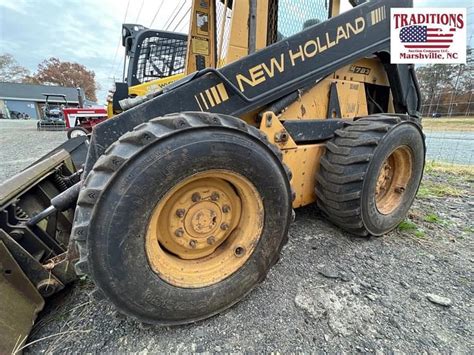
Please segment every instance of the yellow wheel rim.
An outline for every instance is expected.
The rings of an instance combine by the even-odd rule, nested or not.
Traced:
[[[244,265],[254,250],[260,238],[263,227],[264,213],[262,200],[257,190],[249,180],[241,175],[225,170],[212,170],[196,174],[180,182],[161,199],[155,208],[148,226],[146,238],[146,251],[149,263],[155,273],[168,283],[179,287],[194,288],[212,285],[231,275]]]
[[[376,206],[379,212],[386,215],[391,213],[400,205],[404,193],[411,178],[413,164],[412,151],[406,146],[401,146],[392,152],[384,162],[379,172],[376,185],[375,197],[376,201]]]

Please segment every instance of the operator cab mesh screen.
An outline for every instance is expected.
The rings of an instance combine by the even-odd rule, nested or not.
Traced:
[[[184,72],[185,68],[186,47],[187,43],[186,36],[181,39],[175,38],[166,38],[163,33],[163,37],[149,37],[144,39],[141,45],[137,63],[137,69],[134,75],[134,81],[138,84],[179,74]]]
[[[315,25],[328,19],[329,17],[330,0],[269,0],[269,23],[267,43],[271,44],[293,35],[311,26]]]

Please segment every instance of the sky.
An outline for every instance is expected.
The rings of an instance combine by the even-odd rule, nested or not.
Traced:
[[[101,104],[105,101],[106,92],[116,80],[121,80],[124,51],[121,45],[121,26],[123,22],[141,24],[148,27],[178,32],[188,32],[189,18],[185,16],[192,0],[0,0],[0,54],[11,53],[21,65],[34,72],[40,62],[51,57],[57,57],[63,61],[77,62],[96,72],[96,80],[100,86],[97,96]],[[468,7],[468,41],[473,31],[473,20],[474,7],[471,0],[414,0],[415,7]]]

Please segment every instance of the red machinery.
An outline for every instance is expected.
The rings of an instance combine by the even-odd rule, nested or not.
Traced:
[[[86,135],[91,133],[93,127],[107,119],[107,112],[105,108],[63,108],[64,119],[66,126],[67,131],[67,135],[69,139],[79,136]]]

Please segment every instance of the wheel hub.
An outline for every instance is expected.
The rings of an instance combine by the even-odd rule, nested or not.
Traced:
[[[189,233],[199,236],[204,235],[213,231],[217,227],[218,217],[220,218],[222,217],[219,210],[218,211],[218,206],[212,206],[209,202],[204,202],[192,207],[190,211],[186,216],[185,220],[185,224],[191,226]],[[202,206],[204,205],[211,205],[211,206]]]
[[[394,150],[386,159],[382,165],[376,182],[375,193],[376,206],[380,213],[385,214],[389,214],[399,207],[404,193],[411,178],[413,165],[413,159],[411,150],[405,146],[401,146]]]
[[[230,185],[221,179],[208,178],[199,180],[189,184],[180,189],[167,204],[165,208],[169,211],[168,218],[162,218],[160,225],[162,229],[161,241],[166,249],[183,259],[197,259],[212,254],[215,250],[233,231],[238,221],[241,208],[241,203],[240,199]],[[230,207],[227,213],[223,213],[224,206]]]
[[[148,229],[146,247],[149,262],[155,272],[168,282],[185,287],[196,287],[211,283],[224,278],[237,270],[248,258],[256,245],[263,227],[263,204],[257,191],[246,178],[226,171],[216,171],[212,173],[201,173],[178,184],[159,202],[152,216]]]

